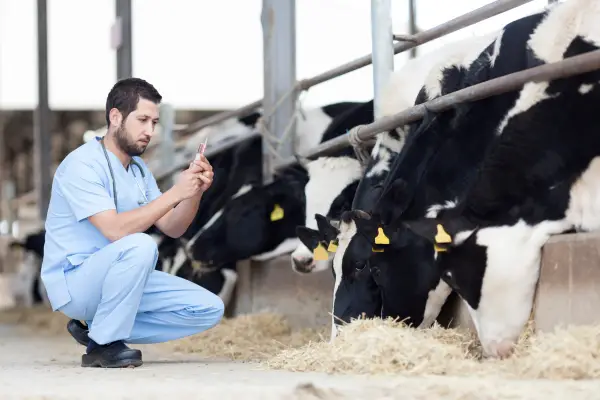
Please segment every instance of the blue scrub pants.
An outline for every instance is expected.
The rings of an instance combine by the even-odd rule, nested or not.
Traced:
[[[81,265],[65,273],[68,289],[73,300],[58,310],[71,318],[86,321],[89,327],[89,337],[100,345],[123,339],[127,343],[149,344],[168,341],[200,333],[214,326],[221,320],[224,310],[224,304],[218,296],[196,284],[179,277],[155,270],[158,254],[157,245],[149,235],[142,233],[135,233],[109,244],[89,257]]]

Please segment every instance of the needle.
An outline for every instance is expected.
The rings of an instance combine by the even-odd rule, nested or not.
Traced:
[[[198,150],[196,156],[196,160],[199,160],[202,153],[203,155],[206,148],[208,137],[206,137],[205,141],[199,145]]]

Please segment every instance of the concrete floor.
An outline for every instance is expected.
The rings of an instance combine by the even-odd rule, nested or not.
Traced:
[[[599,399],[599,381],[581,382],[474,380],[464,378],[434,377],[413,378],[356,376],[348,375],[334,376],[318,373],[299,373],[263,370],[255,364],[202,359],[198,356],[172,354],[151,346],[141,346],[145,364],[137,369],[96,369],[80,368],[79,363],[83,348],[68,337],[43,337],[14,326],[0,325],[0,398],[5,399],[139,399],[163,399],[170,396],[210,399],[224,398],[265,399],[364,399],[368,397],[375,399],[519,399]]]

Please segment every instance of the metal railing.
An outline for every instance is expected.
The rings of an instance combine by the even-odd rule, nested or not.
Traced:
[[[547,81],[576,75],[600,69],[600,50],[595,50],[581,55],[573,56],[557,62],[542,65],[506,75],[493,79],[441,96],[429,101],[406,109],[396,114],[382,118],[375,122],[361,127],[356,133],[360,141],[367,141],[379,133],[422,119],[426,108],[435,112],[444,111],[459,103],[475,101],[516,90],[525,83]],[[321,144],[305,154],[299,154],[298,157],[308,159],[314,158],[350,146],[349,135],[342,135]],[[283,169],[297,162],[297,158],[293,157],[279,164],[276,169]]]
[[[420,32],[414,35],[394,35],[396,40],[400,38],[400,42],[393,44],[394,54],[398,54],[475,24],[530,2],[534,0],[498,0],[425,31]],[[311,87],[354,71],[372,63],[372,54],[369,54],[313,77],[297,81],[296,90],[300,91],[307,90]],[[219,123],[233,117],[245,116],[263,105],[261,99],[237,109],[216,114],[188,125],[182,129],[174,132],[180,135],[191,134],[205,127]],[[189,164],[189,159],[178,154],[166,169],[160,168],[161,163],[150,163],[151,169],[154,165],[156,180],[162,180],[177,171],[184,168]],[[321,155],[330,150],[349,145],[346,135],[321,144],[308,156]],[[256,132],[249,135],[242,136],[206,151],[206,155],[213,155],[260,134]],[[291,159],[278,165],[277,169],[291,163]],[[390,120],[390,116],[377,122],[384,123]],[[421,114],[415,114],[414,120],[420,118]],[[360,139],[366,132],[361,131]]]

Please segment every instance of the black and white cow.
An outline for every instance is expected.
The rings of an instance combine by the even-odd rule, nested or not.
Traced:
[[[371,158],[365,169],[361,167],[352,150],[347,148],[340,153],[318,158],[305,164],[310,176],[306,189],[307,209],[305,226],[308,230],[300,228],[299,234],[308,239],[317,227],[316,214],[324,215],[338,222],[342,211],[348,209],[347,205],[356,198],[363,199],[373,192],[373,188],[385,178],[392,160],[402,147],[405,137],[406,127],[399,127],[391,131],[378,134],[375,146],[371,152]],[[399,70],[393,72],[388,83],[382,93],[382,117],[392,115],[412,106],[426,79],[429,70],[447,55],[447,50],[443,49],[407,61]],[[359,125],[373,123],[373,101],[369,101],[346,111],[332,122],[325,134],[330,139],[344,134],[349,130]],[[312,250],[301,242],[291,255],[292,269],[299,273],[319,272],[331,268],[332,255],[326,260],[314,260]],[[355,193],[360,186],[359,194]]]
[[[9,248],[14,249],[21,249],[23,258],[21,263],[18,266],[14,275],[14,279],[11,284],[13,290],[13,294],[16,298],[21,299],[26,306],[31,306],[37,303],[43,303],[49,306],[49,301],[43,284],[40,278],[41,266],[44,254],[45,230],[43,229],[33,233],[29,234],[25,236],[24,240],[14,240],[10,242]]]
[[[407,143],[396,160],[383,186],[387,191],[383,198],[378,199],[369,211],[358,210],[345,216],[344,228],[355,232],[348,244],[340,247],[344,252],[341,258],[342,279],[353,281],[354,270],[369,267],[382,294],[382,317],[392,316],[401,318],[418,327],[429,327],[438,316],[451,290],[440,277],[433,264],[433,249],[421,238],[406,229],[399,221],[435,214],[439,209],[450,206],[471,184],[487,150],[497,137],[496,129],[517,98],[517,91],[456,107],[433,117],[427,115],[416,131],[410,133]],[[444,70],[440,94],[446,94],[468,86],[537,65],[529,56],[526,47],[530,35],[543,18],[543,14],[536,14],[518,20],[506,26],[468,68],[452,66]],[[375,238],[380,237],[380,227],[388,237],[389,245],[381,247]],[[427,101],[430,97],[425,89],[416,103]]]
[[[333,294],[333,305],[332,340],[336,333],[336,325],[360,316],[373,317],[382,315],[382,295],[369,269],[361,268],[352,281],[345,278],[341,268],[345,250],[356,233],[356,228],[346,217],[342,218],[341,225],[337,221],[332,224],[321,214],[316,217],[321,233],[312,228],[299,228],[299,234],[305,245],[314,250],[314,246],[320,241],[325,241],[325,245],[333,239],[338,241],[338,249],[330,253],[329,259],[333,258],[333,268],[335,279]],[[440,95],[456,85],[453,76],[448,76],[450,71],[461,71],[468,67],[493,40],[496,35],[493,33],[482,37],[472,38],[448,45],[433,53],[414,59],[411,65],[396,73],[398,82],[407,81],[406,85],[397,84],[391,86],[400,91],[409,84],[413,86],[412,97],[394,108],[390,108],[389,114],[397,113],[412,105]],[[372,211],[380,194],[392,163],[399,152],[403,149],[406,133],[410,129],[415,129],[420,123],[400,128],[402,133],[397,135],[395,152],[385,147],[386,140],[379,141],[373,151],[373,158],[362,179],[352,205],[353,209]],[[396,312],[397,316],[402,316],[405,312]],[[392,135],[387,134],[387,143]],[[448,82],[444,87],[442,80]],[[420,90],[420,96],[415,100]]]
[[[285,240],[296,238],[295,228],[304,221],[305,210],[304,189],[308,176],[303,167],[297,166],[279,174],[273,182],[267,185],[256,185],[246,192],[232,198],[212,222],[194,240],[189,242],[187,251],[193,260],[201,262],[205,267],[217,267],[223,264],[243,260],[280,249]]]
[[[428,217],[405,222],[406,226],[437,248],[434,257],[443,280],[459,294],[469,309],[485,355],[491,357],[508,357],[530,315],[539,272],[541,248],[551,235],[572,231],[591,231],[600,229],[600,120],[597,115],[596,101],[600,101],[600,70],[552,81],[527,83],[518,93],[518,98],[492,132],[498,136],[486,157],[473,183],[455,205]],[[600,49],[600,3],[595,0],[572,0],[555,5],[527,40],[527,56],[534,63],[551,63],[580,54]]]
[[[363,170],[351,147],[345,147],[339,151],[313,160],[300,160],[309,173],[309,180],[305,188],[306,208],[306,218],[304,225],[310,228],[316,228],[315,214],[322,213],[334,219],[338,219],[343,211],[349,209],[357,187],[359,179],[362,174]],[[336,117],[323,134],[322,141],[325,142],[347,133],[351,129],[356,126],[373,122],[374,116],[373,101],[371,100],[355,107]],[[300,273],[308,273],[314,270],[319,271],[327,269],[329,260],[314,260],[312,253],[301,241],[291,255],[293,270]],[[303,235],[303,231],[299,230],[299,235]]]

